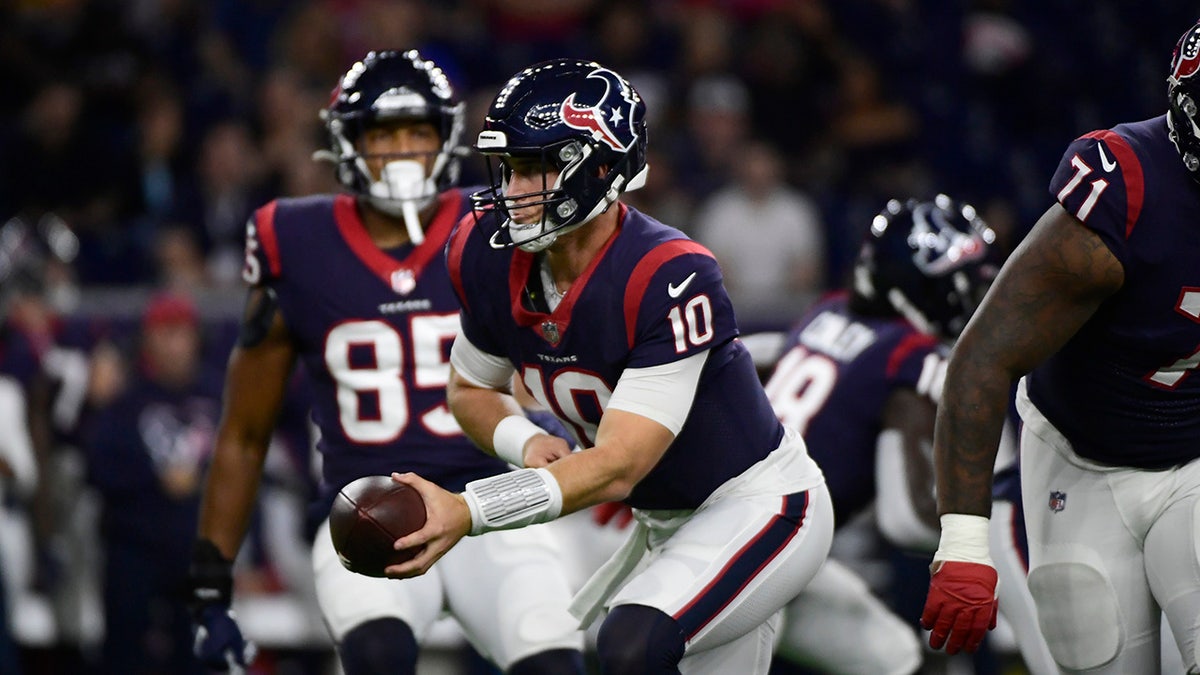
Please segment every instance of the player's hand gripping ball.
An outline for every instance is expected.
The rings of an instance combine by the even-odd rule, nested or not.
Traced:
[[[426,521],[426,509],[420,494],[409,486],[394,482],[387,476],[368,476],[356,480],[343,487],[333,502],[329,520],[331,537],[341,563],[352,572],[374,577],[384,577],[385,567],[408,561],[418,553],[419,549],[395,550],[393,546],[396,540],[422,528]]]

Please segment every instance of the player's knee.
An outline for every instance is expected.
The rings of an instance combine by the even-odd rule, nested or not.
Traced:
[[[682,629],[674,619],[657,609],[642,605],[621,605],[613,609],[602,625],[597,640],[597,653],[603,672],[627,675],[643,675],[679,673],[678,664],[684,655],[685,639]]]
[[[507,671],[508,675],[564,675],[581,674],[585,672],[583,657],[581,651],[570,649],[555,649],[545,651],[522,659],[510,666]]]
[[[1120,616],[1116,594],[1102,567],[1076,560],[1049,563],[1033,568],[1028,577],[1028,583],[1038,611],[1038,622],[1053,658],[1063,669],[1082,670],[1100,667],[1116,657],[1123,639],[1121,622],[1115,618]]]
[[[345,675],[372,675],[378,673],[415,673],[417,657],[417,643],[412,630],[405,622],[395,618],[384,618],[372,620],[357,626],[344,636],[338,647],[339,658]]]

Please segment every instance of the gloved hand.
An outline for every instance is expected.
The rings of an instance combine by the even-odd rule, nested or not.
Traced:
[[[255,644],[245,640],[231,608],[232,580],[232,563],[223,557],[214,544],[206,539],[200,539],[194,546],[189,578],[191,591],[189,606],[192,614],[195,637],[192,651],[207,668],[235,673],[245,673],[245,667],[253,661],[257,651]]]
[[[632,509],[623,503],[619,502],[606,502],[596,505],[592,510],[592,514],[593,522],[600,526],[604,526],[610,523],[614,524],[617,529],[623,529],[629,525],[633,519]]]
[[[998,605],[996,597],[997,573],[993,566],[980,563],[953,561],[935,561],[927,599],[921,619],[922,627],[931,631],[930,646],[937,650],[945,645],[946,654],[954,655],[962,649],[972,653],[978,648],[988,630],[995,628]]]

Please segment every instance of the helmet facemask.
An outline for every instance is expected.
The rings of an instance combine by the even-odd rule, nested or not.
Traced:
[[[1200,43],[1200,24],[1196,24],[1181,36],[1174,49],[1168,81],[1168,109],[1167,120],[1170,138],[1181,158],[1186,169],[1194,180],[1200,182],[1200,127],[1197,123],[1197,116],[1200,111]]]
[[[494,248],[518,247],[527,252],[538,252],[552,245],[560,235],[573,231],[606,210],[616,198],[597,200],[590,213],[584,213],[579,204],[570,194],[591,194],[608,176],[588,175],[588,171],[610,173],[590,160],[596,155],[594,147],[574,139],[530,153],[512,152],[497,156],[497,162],[488,161],[489,174],[493,187],[481,198],[500,213],[502,221],[491,242]],[[512,160],[529,160],[538,167],[534,172],[542,175],[541,190],[518,194],[511,194]],[[518,223],[512,211],[538,207],[540,211],[535,222]],[[548,173],[557,174],[552,183],[545,181]]]
[[[418,213],[434,202],[438,194],[456,183],[458,178],[459,143],[463,127],[463,103],[453,103],[449,84],[441,70],[414,51],[401,54],[394,52],[372,53],[352,68],[339,87],[329,108],[320,112],[329,134],[331,149],[317,152],[314,157],[334,162],[339,183],[362,196],[376,209],[391,216],[403,218],[412,244],[419,245],[425,240]],[[361,152],[358,145],[368,127],[402,121],[429,122],[437,129],[441,144],[436,152],[429,173],[425,171],[429,153],[396,154],[388,156],[377,176],[367,164],[372,157]]]

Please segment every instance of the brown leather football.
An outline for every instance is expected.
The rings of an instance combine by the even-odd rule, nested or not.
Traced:
[[[416,490],[406,485],[394,482],[387,476],[367,476],[353,481],[341,489],[332,506],[329,521],[333,544],[344,567],[353,572],[374,577],[385,577],[384,570],[387,566],[404,562],[415,556],[419,549],[395,550],[393,546],[395,540],[420,529],[426,522],[426,512],[424,502]]]

